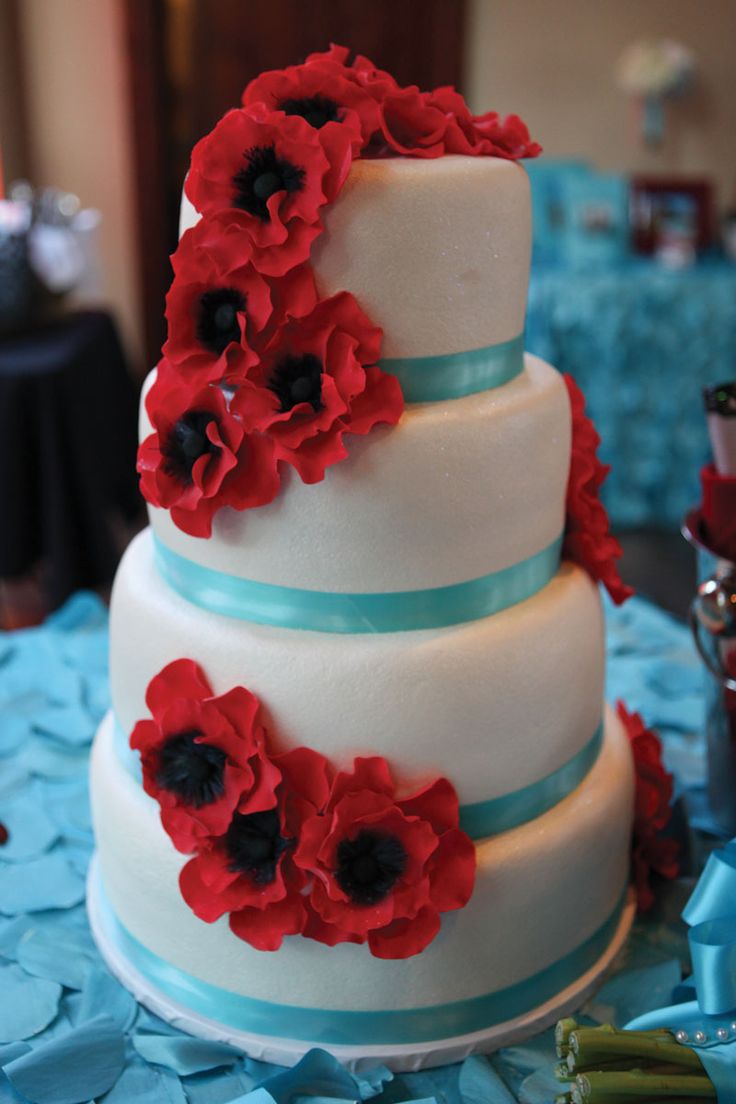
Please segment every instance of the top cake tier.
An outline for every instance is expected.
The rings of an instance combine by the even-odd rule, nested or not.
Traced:
[[[325,230],[314,246],[311,259],[324,296],[348,289],[384,333],[383,358],[422,358],[463,352],[500,344],[518,337],[523,331],[529,270],[531,231],[528,176],[519,164],[493,157],[468,157],[451,155],[432,160],[401,158],[355,161],[339,198],[324,214]],[[185,195],[182,205],[180,228],[182,235],[199,217]]]

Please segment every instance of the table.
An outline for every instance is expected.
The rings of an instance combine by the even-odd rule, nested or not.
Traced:
[[[106,609],[95,595],[79,592],[40,627],[0,636],[0,817],[10,834],[0,853],[0,1065],[0,1069],[29,1053],[20,1081],[27,1096],[41,1104],[76,1104],[104,1096],[104,1104],[220,1104],[287,1104],[297,1086],[306,1095],[392,1104],[413,1099],[448,1104],[547,1104],[554,1098],[553,1049],[549,1031],[524,1044],[438,1070],[392,1076],[382,1066],[355,1079],[320,1051],[291,1073],[246,1059],[227,1046],[184,1037],[144,1009],[107,973],[91,941],[83,903],[85,874],[92,848],[87,792],[87,759],[95,727],[108,706]],[[701,673],[686,628],[643,600],[634,599],[619,611],[608,605],[608,697],[623,697],[663,734],[669,766],[676,772],[680,793],[697,790],[703,775],[703,745],[697,732],[701,719]],[[685,930],[678,917],[690,888],[685,880],[667,885],[654,916],[638,921],[615,976],[607,981],[585,1008],[593,1019],[624,1021],[659,1005],[678,979],[687,951]],[[0,1102],[17,1101],[0,1071]],[[270,1094],[247,1095],[261,1082]]]
[[[653,261],[641,259],[615,266],[577,270],[565,267],[536,267],[531,276],[525,347],[576,378],[586,395],[589,410],[602,437],[601,457],[614,468],[604,488],[604,500],[616,528],[661,525],[675,529],[687,510],[699,499],[698,469],[710,457],[700,389],[705,385],[736,376],[736,264],[707,260],[683,271],[668,271]]]
[[[105,311],[73,313],[29,332],[0,339],[0,578],[10,579],[27,573],[39,559],[45,561],[47,598],[50,608],[58,607],[75,589],[109,584],[120,556],[109,521],[116,510],[129,520],[141,509],[135,473],[137,398],[114,323]]]

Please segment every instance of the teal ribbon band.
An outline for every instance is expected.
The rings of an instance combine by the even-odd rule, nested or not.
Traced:
[[[200,1014],[235,1029],[258,1035],[294,1039],[310,1043],[360,1046],[428,1042],[473,1033],[517,1017],[544,1003],[566,988],[594,965],[609,945],[617,927],[624,901],[623,896],[608,919],[587,940],[545,969],[505,989],[460,1001],[426,1007],[370,1012],[335,1010],[278,1004],[234,993],[203,981],[170,964],[141,944],[119,921],[107,899],[98,876],[96,888],[100,919],[107,940],[151,983],[167,996]]]
[[[461,805],[460,810],[460,827],[474,839],[482,839],[515,828],[544,814],[566,797],[581,783],[596,761],[602,745],[604,728],[601,722],[590,740],[569,760],[559,768],[545,777],[520,789],[486,801]]]
[[[556,771],[532,784],[507,794],[485,801],[460,805],[460,827],[475,840],[480,840],[520,826],[542,815],[567,796],[579,785],[592,767],[599,753],[603,737],[603,726],[601,723],[592,737],[576,755]],[[114,742],[118,761],[138,783],[142,778],[139,754],[131,749],[121,725],[114,720]]]
[[[170,586],[186,600],[209,611],[257,623],[290,629],[350,634],[394,632],[438,628],[479,619],[494,614],[531,597],[552,580],[559,566],[562,540],[562,535],[547,547],[525,560],[484,576],[453,585],[427,589],[378,593],[346,593],[317,591],[257,582],[221,572],[186,559],[154,537],[155,559],[159,572]]]
[[[503,385],[518,376],[523,369],[523,333],[510,340],[482,348],[444,355],[412,358],[383,358],[379,367],[399,380],[405,400],[411,403],[434,402],[449,400],[466,396]]]

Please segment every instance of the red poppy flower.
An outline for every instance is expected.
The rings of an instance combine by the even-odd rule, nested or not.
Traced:
[[[304,818],[323,806],[329,793],[328,766],[323,756],[305,747],[274,757],[273,766],[284,777],[272,808],[257,812],[235,811],[225,832],[184,866],[180,875],[180,890],[186,902],[199,918],[210,924],[228,912],[230,928],[238,937],[260,950],[277,950],[285,935],[301,934],[306,923],[307,913],[303,892],[307,879],[305,874],[293,864],[292,854]]]
[[[227,829],[235,810],[257,816],[274,805],[277,786],[281,778],[280,770],[266,757],[264,731],[259,716],[259,700],[246,689],[238,688],[216,698],[201,668],[189,658],[171,662],[149,682],[145,700],[153,719],[138,721],[130,737],[130,747],[140,752],[145,791],[159,802],[162,825],[177,849],[188,854]]]
[[[512,114],[503,119],[498,113],[492,111],[472,118],[473,127],[478,144],[477,153],[513,160],[537,157],[542,151],[542,147],[531,139],[527,126],[519,116]]]
[[[322,206],[335,200],[352,164],[352,137],[349,127],[325,127],[317,130],[301,117],[269,112],[259,103],[245,109],[232,109],[194,148],[184,191],[196,209],[204,216],[244,231],[250,238],[254,266],[263,274],[280,275],[308,259],[311,244],[321,231],[320,214]]]
[[[167,299],[168,338],[163,350],[165,359],[180,371],[195,375],[200,382],[229,380],[258,361],[258,350],[266,344],[276,326],[288,316],[306,314],[318,301],[313,276],[309,265],[299,265],[280,277],[265,277],[258,271],[244,249],[244,235],[228,233],[211,220],[202,219],[182,237],[172,260],[175,275]]]
[[[246,434],[242,425],[230,412],[225,394],[216,386],[194,386],[181,381],[172,367],[162,361],[157,379],[146,398],[146,407],[154,430],[139,446],[137,468],[141,476],[141,493],[152,505],[170,510],[172,519],[179,528],[193,536],[207,537],[211,536],[213,515],[222,507],[229,506],[239,510],[266,504],[275,497],[280,484],[273,444],[264,437]]]
[[[409,797],[398,799],[385,758],[356,758],[352,772],[340,772],[335,778],[325,810],[305,820],[293,861],[312,879],[308,901],[309,917],[304,934],[330,946],[343,941],[367,942],[373,955],[383,958],[404,958],[419,953],[439,933],[441,912],[463,908],[473,892],[476,862],[475,848],[469,837],[458,828],[458,800],[451,783],[441,777]]]
[[[299,115],[316,129],[335,125],[347,128],[351,134],[355,154],[367,143],[378,127],[378,112],[376,102],[355,80],[349,79],[344,66],[336,61],[325,59],[262,74],[249,83],[243,94],[242,102],[245,108],[257,103],[264,104],[269,111],[282,111],[289,115]]]
[[[312,54],[307,57],[305,65],[323,66],[327,62],[341,67],[342,75],[362,88],[377,102],[381,102],[388,93],[397,91],[401,88],[391,74],[378,68],[371,60],[362,55],[356,55],[352,62],[348,63],[350,52],[347,47],[331,44],[329,50]]]
[[[623,702],[618,701],[617,712],[628,734],[635,765],[635,807],[632,846],[632,868],[639,910],[646,911],[654,904],[655,899],[650,880],[652,872],[669,879],[677,877],[679,870],[679,847],[676,840],[666,838],[660,835],[670,822],[673,791],[673,779],[663,766],[661,742],[656,734],[645,726],[640,714],[628,712]]]
[[[387,145],[392,152],[407,156],[429,158],[441,157],[445,152],[444,138],[449,121],[445,112],[432,104],[429,94],[420,92],[416,85],[388,93],[380,102],[381,131]]]
[[[566,499],[566,524],[563,548],[563,556],[581,565],[595,581],[602,582],[616,604],[621,604],[634,593],[633,589],[622,582],[615,562],[623,554],[619,542],[610,534],[608,516],[599,496],[599,491],[610,469],[598,460],[597,453],[600,439],[593,423],[585,414],[584,396],[572,377],[566,374],[564,378],[568,391],[572,414],[572,452]]]
[[[240,389],[233,400],[233,409],[248,427],[267,433],[274,446],[276,457],[294,466],[306,484],[321,481],[328,466],[348,456],[343,440],[345,433],[366,434],[378,423],[397,424],[403,410],[403,397],[397,380],[374,366],[380,352],[381,330],[372,325],[349,292],[319,302],[310,315],[289,321],[278,330],[258,365],[246,373],[248,387]]]

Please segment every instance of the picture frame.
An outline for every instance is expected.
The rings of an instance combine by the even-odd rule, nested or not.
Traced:
[[[674,175],[634,175],[631,181],[630,204],[630,216],[633,248],[638,254],[650,255],[658,252],[674,224],[679,234],[690,235],[695,252],[704,252],[714,241],[714,198],[712,182],[708,178]]]

